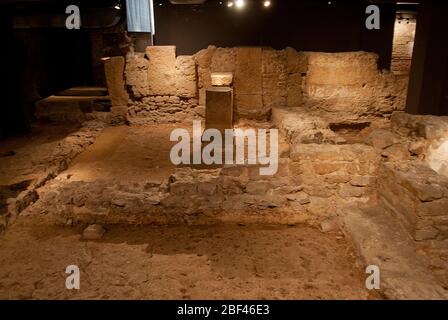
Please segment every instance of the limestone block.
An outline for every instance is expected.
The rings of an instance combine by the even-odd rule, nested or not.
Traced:
[[[269,190],[270,186],[269,182],[265,181],[250,181],[246,186],[246,191],[248,194],[259,195],[264,195]]]
[[[150,95],[176,95],[176,63],[175,46],[149,46],[146,50],[146,54],[148,58],[148,83]]]
[[[351,197],[361,197],[365,195],[366,193],[366,188],[362,187],[353,186],[344,184],[344,185],[341,186],[339,193],[340,196],[344,198]]]
[[[262,78],[263,100],[263,106],[266,111],[287,105],[287,80],[288,78],[286,68],[286,57],[284,51],[278,51],[271,49],[263,49],[262,56]]]
[[[189,98],[196,97],[197,95],[197,86],[196,67],[195,62],[193,56],[178,56],[176,59],[176,82],[177,96]]]
[[[300,73],[293,73],[295,74],[291,74],[288,76],[287,91],[287,106],[290,107],[297,107],[301,105],[302,101],[302,78]]]
[[[143,54],[133,53],[129,53],[126,58],[126,65],[125,72],[126,84],[131,87],[132,92],[135,97],[140,98],[148,95],[148,62],[143,56]]]
[[[302,52],[298,52],[294,49],[288,46],[285,50],[287,57],[287,70],[289,74],[296,73],[306,73],[308,68],[308,63],[306,54]]]
[[[378,161],[379,157],[373,148],[362,144],[339,145],[303,144],[296,144],[292,146],[291,157],[292,161],[310,160],[314,160],[349,161],[357,160],[361,163],[363,162]]]
[[[314,52],[308,54],[308,65],[307,82],[311,85],[324,85],[341,86],[360,85],[374,81],[378,74],[377,65],[378,55],[373,53],[359,52],[333,53],[320,53]]]
[[[208,48],[201,50],[194,55],[195,60],[199,68],[204,68],[202,69],[210,68],[210,63],[211,65],[212,58],[216,50],[216,46],[208,46]]]
[[[263,107],[262,95],[251,95],[235,94],[235,111],[236,115],[240,118],[259,119],[264,119],[267,115],[267,111]]]
[[[213,128],[217,129],[223,132],[226,129],[233,129],[233,90],[228,87],[209,87],[206,92],[206,124],[205,122],[206,129]]]
[[[124,57],[118,56],[116,57],[112,57],[106,61],[104,66],[106,79],[110,98],[113,106],[127,106],[129,97],[127,92],[125,88],[124,73],[124,68],[125,62]]]
[[[212,72],[211,75],[211,82],[212,86],[230,86],[233,82],[233,76],[232,72]]]
[[[236,65],[234,85],[236,94],[257,95],[262,95],[262,49],[254,47],[242,47],[236,49]]]
[[[217,48],[214,52],[212,57],[211,62],[210,68],[211,72],[235,72],[235,62],[236,56],[235,58],[236,53],[234,48]]]
[[[199,104],[201,105],[205,105],[206,88],[211,87],[210,68],[212,58],[214,54],[217,49],[215,46],[210,46],[206,49],[201,50],[194,55],[194,58],[197,65],[198,82]]]
[[[400,140],[399,136],[398,136],[392,132],[384,129],[377,129],[373,131],[372,131],[367,138],[366,137],[365,143],[379,149],[384,149],[394,144],[399,142]]]

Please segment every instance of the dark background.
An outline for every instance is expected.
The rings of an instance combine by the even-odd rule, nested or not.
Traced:
[[[365,12],[366,8],[370,3],[363,0],[298,0],[294,1],[278,0],[273,0],[270,8],[262,8],[262,0],[246,0],[247,4],[244,9],[230,8],[226,6],[227,1],[209,0],[201,5],[172,5],[166,0],[155,2],[155,13],[156,27],[155,44],[161,45],[176,44],[178,54],[192,54],[206,47],[211,44],[222,47],[241,46],[268,46],[277,49],[283,49],[288,46],[292,47],[299,51],[315,51],[336,52],[365,50],[378,53],[380,57],[379,65],[381,69],[390,67],[396,6],[394,3],[378,3],[381,13],[381,30],[366,30],[365,21],[368,16]]]

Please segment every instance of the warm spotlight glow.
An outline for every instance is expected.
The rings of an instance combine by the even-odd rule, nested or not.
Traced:
[[[243,0],[236,0],[235,4],[237,8],[241,8],[245,6],[245,1]]]
[[[231,8],[229,7],[233,7],[234,4],[233,1],[228,1],[227,6],[227,7]]]
[[[264,7],[270,7],[271,3],[271,1],[264,1],[263,4]]]
[[[114,6],[115,9],[120,10],[121,8],[119,4],[118,4]]]

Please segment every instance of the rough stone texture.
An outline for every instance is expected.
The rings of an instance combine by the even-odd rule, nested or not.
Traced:
[[[302,78],[301,74],[297,73],[293,73],[295,74],[289,74],[288,76],[287,89],[287,106],[290,107],[300,107],[302,103]]]
[[[302,52],[298,52],[294,49],[288,46],[285,50],[287,58],[287,70],[288,74],[304,74],[307,72],[308,68],[308,62],[307,60],[308,58],[306,54]]]
[[[399,163],[385,163],[380,166],[378,178],[378,192],[387,205],[391,208],[415,240],[448,240],[448,178],[438,174],[423,163],[415,162],[401,162]]]
[[[263,106],[262,95],[251,95],[235,94],[235,114],[238,119],[240,118],[259,119],[259,120],[263,119],[267,116],[262,107]]]
[[[175,46],[149,46],[146,50],[146,54],[148,58],[148,77],[149,95],[176,95],[176,61]]]
[[[123,57],[118,56],[116,57],[112,57],[106,61],[104,65],[107,84],[110,98],[113,106],[122,107],[127,106],[129,97],[125,87],[124,74],[125,65],[125,61]]]
[[[285,50],[287,62],[287,72],[288,76],[287,83],[287,107],[297,107],[301,106],[302,102],[302,75],[306,74],[308,69],[308,65],[307,58],[306,54],[297,52],[295,49],[288,47]]]
[[[226,129],[233,129],[233,90],[228,87],[221,87],[217,88],[211,87],[206,90],[206,121],[205,123],[206,129],[212,128],[220,130],[222,133]]]
[[[446,291],[430,269],[430,263],[415,251],[415,244],[404,229],[392,216],[390,210],[382,205],[370,203],[362,206],[352,206],[341,210],[345,233],[353,239],[361,259],[361,263],[365,266],[373,264],[378,266],[381,271],[381,291],[389,299],[446,299],[448,296]]]
[[[379,115],[384,114],[389,114],[396,110],[400,110],[404,108],[405,93],[408,80],[396,78],[391,72],[378,72],[377,67],[378,56],[373,53],[358,52],[340,53],[308,53],[308,70],[305,83],[304,98],[304,103],[307,107],[316,108],[330,112],[342,113],[348,119],[365,114]]]
[[[236,65],[235,66],[236,56],[236,48],[217,48],[214,52],[211,60],[210,69],[211,72],[229,72],[234,73]]]
[[[409,21],[395,21],[394,34],[392,54],[391,69],[395,74],[409,74],[411,66],[416,26],[416,19],[412,19]]]
[[[419,157],[419,159],[423,161],[440,174],[448,176],[448,144],[447,140],[448,124],[448,117],[441,117],[426,115],[412,115],[402,112],[394,112],[391,118],[391,129],[396,133],[406,139],[411,140],[409,147],[409,152],[414,155]]]
[[[237,58],[236,62],[235,79],[235,90],[238,95],[262,95],[262,49],[255,47],[242,47],[236,49],[236,54]]]
[[[212,86],[231,86],[233,82],[233,73],[231,72],[212,72],[211,75],[211,82]]]
[[[106,231],[101,225],[97,224],[91,224],[93,225],[89,225],[83,232],[83,239],[86,240],[100,240]]]
[[[105,127],[105,123],[91,120],[83,122],[82,127],[67,135],[55,137],[52,137],[51,142],[47,138],[45,143],[41,144],[35,142],[28,146],[26,144],[16,150],[18,154],[2,159],[0,174],[1,178],[0,187],[0,231],[15,221],[18,215],[29,206],[39,199],[38,189],[54,178],[61,172],[66,169],[72,160],[94,142],[96,138]],[[13,182],[20,178],[21,183],[10,183],[8,176],[8,171],[14,172],[14,178]],[[6,203],[3,203],[3,198],[4,188],[12,184],[11,189],[7,188],[8,194]],[[34,148],[38,148],[40,152],[44,152],[45,156],[40,155]],[[10,193],[12,188],[15,193]],[[26,181],[22,181],[25,177]]]
[[[407,79],[403,77],[397,77],[389,72],[381,72],[377,70],[377,54],[361,52],[338,53],[298,52],[290,47],[283,50],[255,47],[221,48],[211,46],[198,52],[192,56],[175,57],[175,47],[169,46],[148,47],[147,55],[149,60],[138,54],[130,54],[127,58],[126,75],[127,83],[138,104],[146,96],[177,96],[183,98],[192,98],[198,96],[198,105],[205,106],[205,90],[212,85],[211,72],[233,72],[233,83],[220,81],[214,85],[232,85],[235,93],[235,116],[239,118],[260,119],[268,119],[273,109],[287,107],[300,111],[313,112],[320,117],[355,120],[366,117],[386,117],[395,110],[400,110],[404,108]],[[190,117],[202,114],[204,112],[189,112]]]
[[[176,59],[176,87],[177,91],[176,95],[180,97],[191,98],[195,98],[197,95],[197,83],[196,68],[194,58],[191,56],[178,56]]]
[[[126,84],[129,86],[132,93],[135,98],[141,98],[145,96],[149,95],[148,74],[148,60],[144,58],[144,54],[140,53],[129,53],[126,57],[126,66],[125,70]]]
[[[400,142],[400,137],[388,130],[382,129],[377,129],[373,131],[369,134],[369,135],[365,141],[365,143],[379,149],[384,149],[390,146],[399,142]]]
[[[265,109],[262,100],[262,49],[254,47],[236,48],[236,66],[234,79],[235,97],[235,108],[236,116],[240,118],[263,118],[265,115]]]
[[[263,101],[263,113],[268,113],[273,107],[286,106],[288,78],[286,67],[286,56],[284,51],[278,51],[271,49],[263,49],[262,54],[262,79]]]
[[[128,110],[129,114],[128,119],[132,124],[159,123],[168,123],[183,122],[202,117],[205,115],[203,111],[197,110],[198,106],[198,100],[194,98],[182,98],[175,96],[150,96],[138,101],[133,101]]]
[[[201,50],[194,55],[194,58],[196,62],[197,67],[198,79],[199,103],[201,105],[205,105],[205,89],[211,85],[210,68],[213,56],[213,55],[217,49],[215,46],[210,46],[206,49]],[[220,70],[223,71],[225,70]]]

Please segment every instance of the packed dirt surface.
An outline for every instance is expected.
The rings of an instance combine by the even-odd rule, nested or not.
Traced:
[[[46,214],[29,213],[21,215],[16,223],[0,236],[0,299],[367,299],[380,297],[364,288],[365,276],[356,266],[354,251],[343,236],[337,233],[323,233],[307,226],[239,225],[154,227],[150,226],[109,226],[106,233],[100,241],[85,241],[81,239],[82,227],[56,226]],[[66,267],[73,264],[78,265],[81,273],[81,290],[69,290],[65,289]]]
[[[0,186],[6,186],[19,183],[25,181],[35,179],[42,171],[46,169],[46,165],[53,151],[60,141],[72,133],[79,129],[79,125],[51,125],[40,123],[35,123],[31,133],[16,137],[1,140],[0,145]]]

